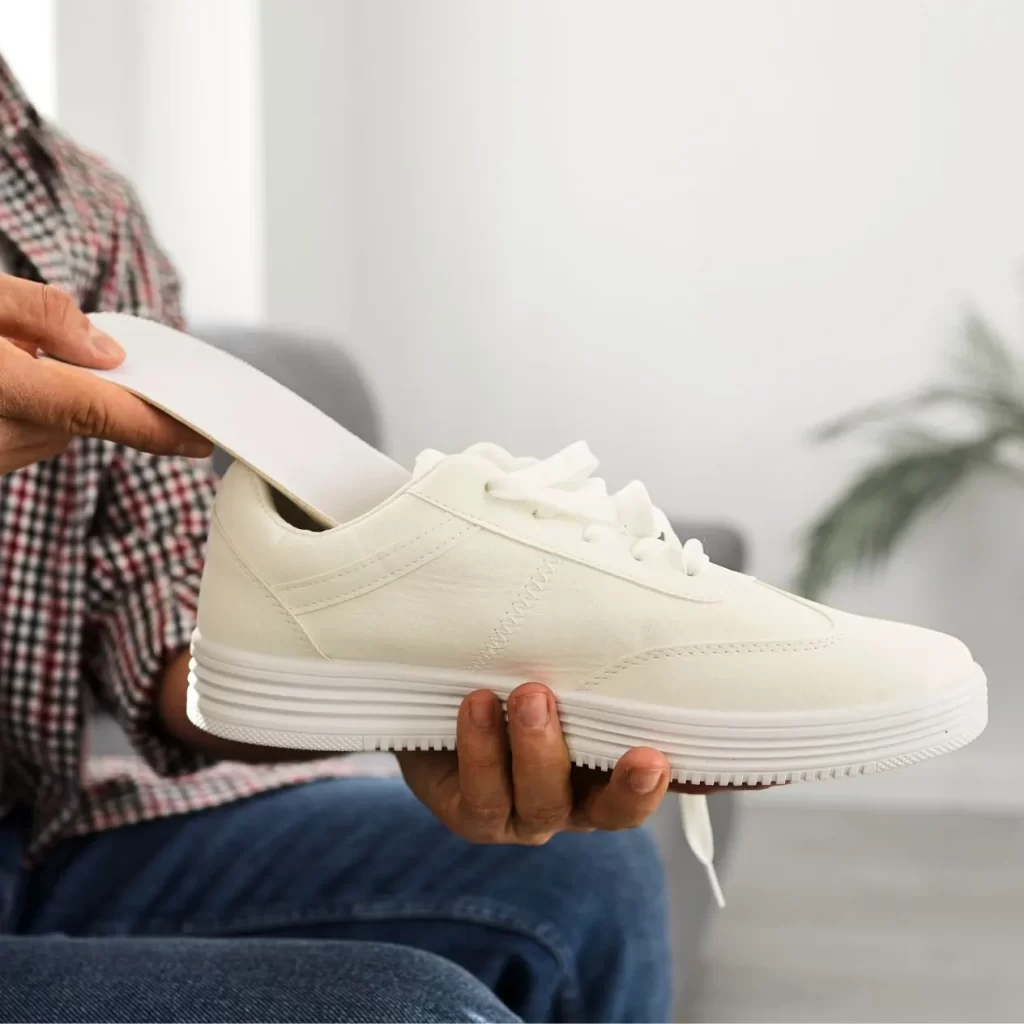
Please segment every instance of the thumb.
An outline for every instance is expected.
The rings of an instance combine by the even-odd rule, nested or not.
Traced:
[[[208,441],[121,387],[74,367],[56,361],[30,359],[12,346],[0,346],[0,416],[52,428],[74,436],[93,436],[155,454],[179,453],[197,457],[208,455],[213,448]]]
[[[54,286],[23,280],[7,275],[0,275],[0,334],[9,338],[20,347],[34,352],[39,349],[55,359],[96,369],[111,369],[124,360],[124,351],[113,339],[93,325],[68,294]]]

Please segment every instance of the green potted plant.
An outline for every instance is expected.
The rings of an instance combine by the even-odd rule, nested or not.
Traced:
[[[815,433],[819,441],[830,441],[870,427],[880,431],[883,451],[811,525],[807,533],[797,584],[800,593],[814,598],[842,574],[883,563],[922,516],[941,507],[971,477],[981,472],[1009,474],[1024,487],[1024,363],[979,315],[972,313],[965,320],[963,345],[954,358],[950,379],[905,397],[868,405],[825,425]],[[940,408],[958,410],[964,421],[964,428],[955,432],[928,424],[928,414]]]

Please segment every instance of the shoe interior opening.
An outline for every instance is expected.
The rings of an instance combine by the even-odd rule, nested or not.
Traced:
[[[269,490],[275,510],[288,524],[297,529],[312,532],[325,532],[328,528],[313,518],[293,501],[288,497],[276,489],[268,485]]]

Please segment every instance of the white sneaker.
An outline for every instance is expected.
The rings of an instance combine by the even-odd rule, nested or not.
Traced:
[[[333,529],[318,528],[239,462],[227,472],[217,496],[193,646],[187,713],[194,724],[224,738],[270,746],[327,751],[454,749],[457,707],[466,693],[486,687],[504,698],[523,681],[542,681],[556,693],[565,740],[574,763],[608,769],[632,746],[652,746],[665,753],[678,782],[736,785],[823,779],[885,770],[953,751],[981,734],[987,719],[986,678],[963,643],[939,632],[836,612],[710,563],[697,540],[680,543],[639,482],[609,496],[587,446],[579,442],[547,460],[517,459],[494,445],[477,445],[457,456],[424,451],[409,483],[380,505]],[[682,797],[686,838],[705,867],[720,905],[709,819],[703,797]]]
[[[457,705],[465,694],[483,686],[503,697],[525,680],[543,681],[554,690],[570,755],[579,764],[608,769],[631,746],[652,746],[667,754],[675,780],[711,784],[763,784],[863,774],[901,766],[960,748],[981,733],[987,718],[985,676],[963,643],[939,632],[837,612],[710,563],[696,539],[681,545],[639,482],[608,496],[587,446],[578,443],[547,460],[516,459],[493,445],[476,445],[460,455],[421,454],[410,482],[382,504],[331,530],[284,519],[268,486],[240,463],[231,467],[218,494],[201,592],[188,711],[193,723],[222,737],[264,745],[328,751],[454,748]]]

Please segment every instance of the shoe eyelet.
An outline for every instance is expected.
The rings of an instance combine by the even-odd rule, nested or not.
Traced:
[[[492,491],[492,481],[486,481],[483,486],[484,493],[489,495]]]
[[[531,516],[534,520],[539,518],[539,510],[534,508],[531,512]]]

